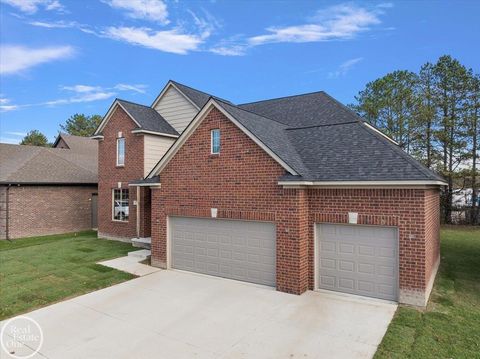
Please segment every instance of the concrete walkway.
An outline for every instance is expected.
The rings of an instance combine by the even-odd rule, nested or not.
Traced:
[[[43,329],[44,341],[40,352],[33,357],[40,358],[129,358],[163,358],[167,359],[186,358],[346,358],[372,358],[396,310],[396,305],[391,303],[320,292],[308,292],[300,296],[285,294],[266,287],[229,280],[176,271],[163,270],[26,314],[38,322]]]
[[[129,256],[117,258],[114,259],[100,262],[97,263],[99,264],[129,273],[138,276],[143,276],[160,271],[161,269],[144,264],[140,263],[138,258]]]

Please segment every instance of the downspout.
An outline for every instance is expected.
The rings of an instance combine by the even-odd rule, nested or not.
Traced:
[[[9,234],[9,192],[11,185],[12,184],[9,184],[6,189],[6,193],[5,197],[6,203],[6,207],[5,205],[6,212],[5,217],[6,215],[5,222],[5,230],[6,240],[10,241]]]
[[[136,218],[136,232],[137,238],[140,238],[140,186],[137,186],[137,195]]]

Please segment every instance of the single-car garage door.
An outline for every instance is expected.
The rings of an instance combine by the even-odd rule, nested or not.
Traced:
[[[316,224],[317,246],[317,274],[319,288],[390,300],[397,301],[398,283],[398,249],[397,228],[387,227],[350,225]]]
[[[275,286],[276,270],[276,252],[275,248],[276,236],[275,224],[262,222],[211,219],[183,217],[170,217],[171,250],[172,268],[179,269],[266,285]]]

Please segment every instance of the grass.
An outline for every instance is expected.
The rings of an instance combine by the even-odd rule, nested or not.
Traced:
[[[76,296],[133,278],[133,275],[100,265],[96,262],[126,255],[132,248],[131,244],[97,238],[94,231],[80,233],[18,239],[11,242],[7,241],[0,241],[0,320],[42,307],[70,297]]]
[[[427,308],[423,311],[403,306],[399,307],[376,354],[374,359],[395,358],[480,358],[480,228],[456,227],[444,227],[441,232],[441,264]]]

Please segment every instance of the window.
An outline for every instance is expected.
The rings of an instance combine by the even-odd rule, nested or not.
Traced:
[[[211,131],[211,153],[214,154],[219,154],[220,152],[220,131],[219,129],[215,129]]]
[[[113,194],[112,198],[113,202],[113,220],[120,221],[128,221],[129,215],[129,189],[113,189]]]
[[[118,138],[117,141],[117,156],[116,165],[119,166],[124,166],[125,162],[125,138]]]

